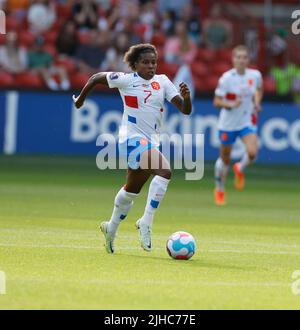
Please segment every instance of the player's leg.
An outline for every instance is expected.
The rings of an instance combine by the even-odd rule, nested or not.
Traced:
[[[255,159],[257,154],[257,135],[251,131],[249,134],[242,134],[241,138],[245,146],[245,152],[241,160],[233,165],[233,169],[235,174],[234,184],[235,188],[242,191],[245,185],[245,177],[244,172],[246,167],[250,165]]]
[[[149,187],[148,196],[143,216],[136,222],[136,226],[140,232],[141,246],[147,251],[151,251],[151,235],[152,227],[154,216],[157,210],[159,205],[166,194],[167,188],[171,178],[171,173],[170,164],[160,151],[155,148],[152,148],[142,154],[141,159],[141,167],[148,172],[148,168],[154,176],[151,182]]]
[[[36,72],[40,75],[45,82],[49,88],[50,89],[56,91],[59,89],[59,86],[55,80],[50,73],[50,71],[45,67],[40,67],[33,70]]]
[[[246,167],[255,161],[257,155],[258,145],[257,140],[257,136],[255,133],[251,133],[242,137],[242,140],[245,145],[246,149],[246,153],[244,157],[242,159],[240,163],[240,170],[243,171],[244,171]]]
[[[220,148],[220,155],[215,164],[215,204],[218,205],[225,205],[225,182],[229,167],[230,162],[230,158],[232,147],[232,145],[226,145],[222,144]]]
[[[129,168],[127,172],[127,178],[125,186],[122,187],[117,194],[114,201],[114,206],[112,214],[110,220],[101,223],[100,228],[105,236],[106,242],[105,246],[108,253],[114,253],[114,239],[118,228],[122,220],[124,220],[132,206],[135,199],[138,195],[142,187],[151,175],[151,171],[143,170],[139,169],[135,170]]]
[[[217,205],[225,205],[225,182],[229,167],[230,163],[230,159],[232,147],[233,143],[235,142],[236,134],[235,132],[231,132],[219,131],[219,139],[221,144],[220,149],[220,155],[215,164],[214,175],[215,173],[215,193],[214,191],[215,203]]]
[[[168,161],[160,151],[155,148],[153,148],[142,154],[141,162],[141,168],[149,168],[154,176],[150,184],[149,189],[147,201],[144,214],[139,222],[152,226],[154,215],[167,190],[167,188],[171,178],[171,170],[170,165]]]
[[[60,83],[60,87],[64,90],[69,90],[70,88],[70,83],[68,77],[67,72],[65,68],[61,66],[52,66],[52,70],[53,74],[57,74],[59,75]]]

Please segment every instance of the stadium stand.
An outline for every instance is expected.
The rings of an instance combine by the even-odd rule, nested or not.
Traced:
[[[178,68],[179,63],[168,63],[164,61],[164,47],[174,35],[174,27],[178,20],[185,22],[188,28],[188,32],[197,45],[197,52],[196,57],[191,64],[192,73],[197,92],[212,92],[216,86],[217,78],[231,66],[231,48],[208,48],[202,38],[203,28],[203,23],[214,15],[214,7],[207,1],[201,0],[187,1],[186,6],[181,12],[177,13],[165,5],[162,13],[160,1],[124,1],[113,0],[109,1],[93,0],[86,1],[78,0],[47,0],[19,1],[7,0],[2,3],[6,16],[6,31],[15,31],[18,35],[19,44],[29,52],[38,34],[45,39],[44,50],[52,56],[55,64],[64,67],[69,77],[72,89],[80,89],[84,83],[87,77],[86,73],[80,71],[80,66],[75,55],[61,54],[58,45],[58,39],[64,32],[63,27],[70,21],[77,25],[76,32],[78,43],[77,48],[88,43],[90,35],[95,29],[95,19],[91,24],[90,20],[97,16],[96,27],[99,33],[99,39],[106,35],[107,41],[100,46],[104,52],[114,47],[114,41],[119,33],[127,33],[130,45],[137,41],[150,42],[157,46],[160,56],[158,73],[164,73],[173,78]],[[276,78],[270,75],[272,62],[268,58],[270,52],[261,45],[267,44],[283,21],[279,21],[271,27],[264,24],[264,18],[250,10],[246,5],[242,6],[238,0],[222,1],[222,19],[232,23],[232,44],[248,43],[253,46],[253,66],[259,68],[264,74],[264,85],[267,93],[274,93],[276,89]],[[43,89],[48,88],[39,77],[28,69],[24,73],[16,74],[0,66],[0,88],[28,88]],[[41,27],[39,32],[32,28],[32,21],[36,14],[28,16],[34,6],[45,9],[54,21],[49,20]],[[78,23],[81,19],[80,13],[83,6],[89,7],[90,18],[85,18],[86,22]],[[288,38],[287,42],[290,50],[297,46],[295,38]],[[247,18],[247,27],[252,26],[252,35],[257,43],[256,46],[251,38],[251,33],[246,29],[245,18]],[[5,35],[0,35],[0,48],[5,47],[6,43]],[[299,57],[292,53],[290,57],[294,63],[299,64]],[[292,5],[296,1],[280,1],[281,5]],[[194,39],[196,30],[200,38]],[[249,4],[254,2],[243,1]],[[99,70],[103,69],[100,63]],[[254,1],[258,5],[260,1]]]

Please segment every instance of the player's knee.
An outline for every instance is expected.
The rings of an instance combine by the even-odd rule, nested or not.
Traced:
[[[155,174],[160,176],[169,180],[171,179],[172,173],[170,169],[158,169],[160,170],[156,170],[155,173]]]
[[[228,166],[230,165],[230,157],[228,156],[224,156],[223,154],[222,159],[223,163]]]
[[[257,152],[257,151],[253,149],[254,150],[248,150],[248,156],[251,161],[252,161],[256,158]]]

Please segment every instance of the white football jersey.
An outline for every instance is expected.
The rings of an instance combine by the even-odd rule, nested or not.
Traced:
[[[124,111],[121,126],[119,132],[119,143],[125,142],[129,138],[140,136],[152,141],[152,143],[158,145],[159,143],[158,136],[162,121],[164,108],[163,108],[165,99],[170,102],[179,93],[174,84],[170,81],[166,75],[156,75],[150,80],[146,80],[141,77],[135,72],[130,73],[112,72],[108,72],[106,76],[110,88],[118,88],[123,101]]]
[[[219,118],[218,127],[220,130],[231,131],[239,130],[252,125],[252,115],[254,112],[254,95],[256,90],[262,86],[262,77],[260,71],[253,69],[246,69],[245,74],[241,75],[237,73],[236,69],[231,69],[223,74],[219,80],[218,86],[215,91],[215,95],[223,97],[227,101],[233,101],[240,97],[242,102],[240,106],[236,108],[228,110],[224,108],[221,109]]]

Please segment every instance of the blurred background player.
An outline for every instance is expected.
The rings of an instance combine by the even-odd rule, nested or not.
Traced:
[[[225,180],[229,167],[232,147],[237,137],[241,139],[245,146],[245,152],[241,160],[233,165],[235,177],[234,184],[236,189],[242,190],[245,184],[244,173],[245,168],[255,160],[257,152],[257,132],[255,116],[261,109],[261,102],[263,93],[262,84],[262,78],[261,74],[258,70],[247,68],[249,61],[249,55],[247,47],[243,45],[239,45],[233,49],[232,54],[233,68],[223,74],[215,91],[214,106],[221,109],[218,123],[219,135],[219,139],[221,144],[220,151],[220,155],[215,164],[215,204],[220,205],[225,205],[225,190],[224,186]]]
[[[163,115],[164,100],[166,99],[173,104],[184,114],[189,115],[191,111],[191,103],[189,89],[185,83],[180,84],[180,96],[175,86],[164,74],[156,75],[158,57],[156,48],[150,44],[139,44],[131,47],[125,54],[124,60],[133,72],[127,74],[119,72],[102,72],[95,74],[90,78],[78,97],[72,96],[77,109],[82,106],[87,95],[98,83],[114,88],[118,88],[124,104],[124,110],[122,122],[119,133],[119,151],[121,155],[126,156],[128,163],[127,180],[125,186],[120,189],[115,198],[113,213],[109,221],[102,222],[100,226],[106,241],[106,249],[108,253],[114,253],[114,241],[117,229],[120,223],[127,215],[140,191],[151,175],[154,175],[149,187],[148,198],[143,216],[136,222],[136,226],[139,230],[142,248],[147,251],[151,251],[151,233],[154,214],[165,194],[171,177],[171,169],[167,160],[159,150],[159,141],[158,137]],[[138,149],[138,155],[132,156]]]

